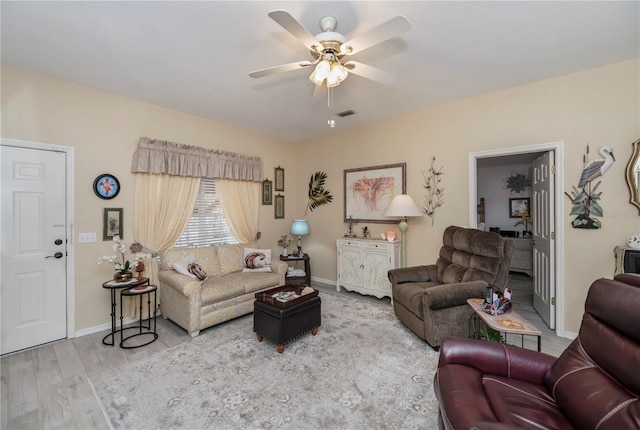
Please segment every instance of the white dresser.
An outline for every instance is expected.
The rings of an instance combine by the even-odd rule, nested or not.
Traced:
[[[510,271],[521,272],[528,274],[529,276],[533,276],[533,247],[531,238],[508,238],[514,243],[514,251],[511,262]]]
[[[338,238],[337,242],[337,291],[340,291],[342,287],[350,291],[354,291],[379,298],[387,296],[393,300],[391,290],[391,285],[387,275],[388,270],[398,267],[400,260],[400,241],[391,242],[380,240],[349,238]]]

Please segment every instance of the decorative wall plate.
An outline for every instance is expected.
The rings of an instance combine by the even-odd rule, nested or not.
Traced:
[[[94,192],[99,198],[107,200],[112,199],[117,196],[120,191],[120,185],[118,179],[114,176],[110,174],[105,173],[100,175],[96,177],[93,184],[93,188]]]

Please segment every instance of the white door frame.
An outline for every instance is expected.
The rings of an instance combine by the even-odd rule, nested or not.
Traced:
[[[74,218],[74,148],[65,146],[2,138],[0,144],[4,146],[11,146],[21,148],[54,151],[65,153],[66,167],[66,215],[67,219],[66,232],[67,239],[66,278],[67,282],[66,289],[67,307],[66,311],[67,317],[67,338],[75,338],[75,273],[74,240],[73,236]]]
[[[563,172],[564,160],[564,141],[553,142],[523,146],[505,148],[469,153],[469,226],[476,226],[477,220],[477,159],[537,152],[554,151],[556,171],[555,178],[555,198],[554,202],[555,232],[555,250],[556,286],[555,290],[556,306],[556,336],[565,337],[565,321],[564,254],[564,186],[564,176]]]

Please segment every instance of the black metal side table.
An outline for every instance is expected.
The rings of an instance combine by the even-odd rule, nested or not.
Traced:
[[[297,285],[302,285],[311,286],[311,278],[310,259],[309,255],[305,253],[301,257],[291,256],[284,256],[280,255],[280,260],[287,262],[293,262],[304,261],[304,266],[305,276],[289,276],[289,271],[285,276],[285,280],[286,284]]]
[[[157,291],[157,286],[148,284],[126,289],[121,292],[120,299],[120,322],[121,326],[120,335],[121,338],[119,346],[124,349],[133,349],[147,345],[158,339],[156,328]],[[132,297],[134,303],[137,296],[139,303],[139,319],[138,324],[128,327],[123,327],[123,297]],[[143,343],[132,345],[125,345],[125,341],[138,336],[150,336],[149,340]],[[147,313],[146,326],[144,323],[145,320],[142,313],[143,307],[143,298],[146,294],[147,300]],[[124,337],[124,330],[134,330],[134,333]],[[153,307],[151,307],[151,294],[153,294]]]
[[[118,330],[116,327],[116,315],[117,303],[116,296],[117,290],[133,287],[146,284],[148,285],[149,279],[145,278],[139,279],[133,278],[125,282],[119,282],[112,280],[103,283],[102,287],[110,290],[111,300],[111,333],[108,334],[103,338],[102,343],[109,346],[114,346],[116,333],[122,330],[122,324]]]

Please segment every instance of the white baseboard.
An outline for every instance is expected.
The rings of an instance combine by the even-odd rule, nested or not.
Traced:
[[[331,280],[317,277],[312,276],[311,279],[311,280],[320,284],[322,284],[336,287],[336,281]]]
[[[79,330],[76,330],[75,335],[67,338],[80,337],[104,331],[111,330],[111,322],[107,322],[99,325]],[[125,325],[138,321],[133,318],[123,318],[123,324]],[[157,317],[161,317],[161,312],[162,311],[158,310]],[[119,326],[119,321],[120,320],[116,321],[116,326]]]

